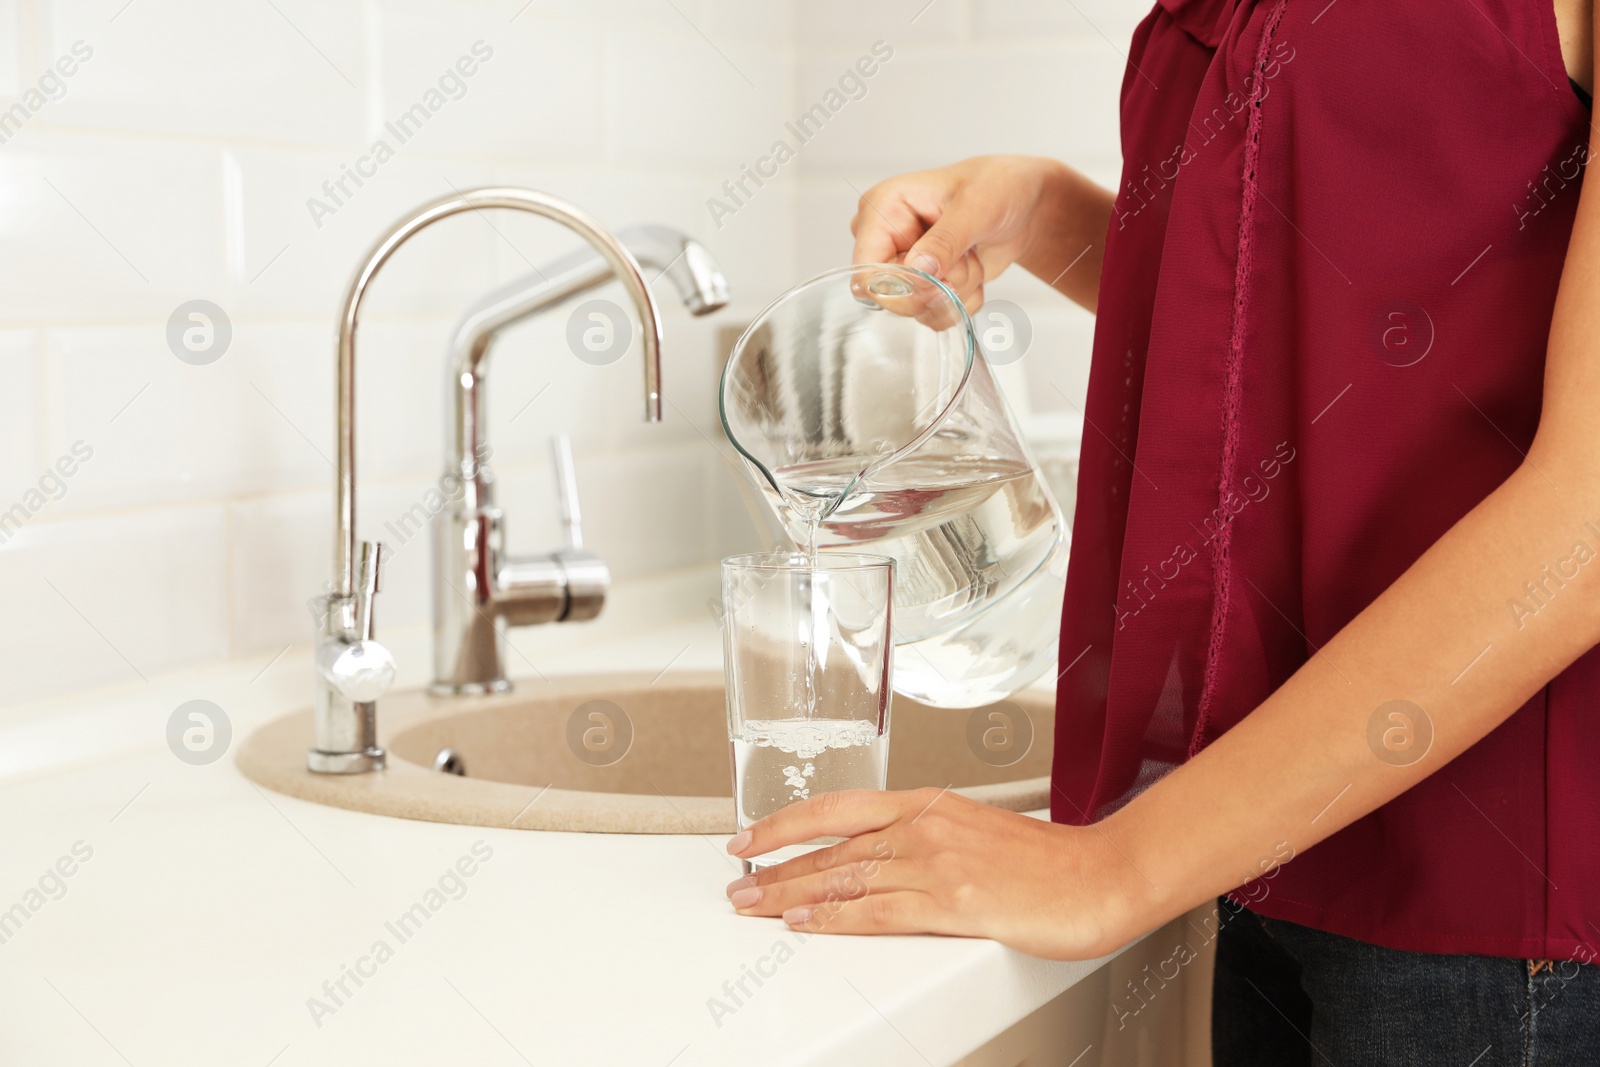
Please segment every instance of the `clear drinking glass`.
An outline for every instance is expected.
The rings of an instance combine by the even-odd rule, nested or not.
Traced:
[[[894,563],[889,557],[839,552],[821,553],[814,559],[801,552],[737,555],[722,561],[724,655],[727,709],[737,823],[739,830],[789,804],[820,793],[848,789],[885,789],[888,756],[892,659],[891,627]],[[830,842],[820,839],[746,862],[747,870],[785,860]]]

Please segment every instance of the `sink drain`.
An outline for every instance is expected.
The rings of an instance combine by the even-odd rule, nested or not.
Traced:
[[[436,755],[433,762],[433,769],[437,772],[465,777],[467,773],[465,761],[453,748],[444,747]]]

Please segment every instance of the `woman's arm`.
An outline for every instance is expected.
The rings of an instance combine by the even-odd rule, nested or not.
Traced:
[[[1600,184],[1590,182],[1582,193],[1552,323],[1540,428],[1525,462],[1262,705],[1189,762],[1095,827],[1021,826],[1024,819],[945,795],[856,793],[822,797],[785,809],[729,844],[744,857],[824,834],[849,835],[853,840],[762,873],[752,885],[734,884],[749,914],[782,914],[806,929],[851,932],[927,931],[995,937],[1029,952],[1062,957],[1097,955],[1267,870],[1397,796],[1477,742],[1600,638],[1600,563],[1591,555],[1533,617],[1515,617],[1507,603],[1590,538],[1583,526],[1600,515]],[[1403,767],[1384,760],[1368,745],[1368,722],[1380,706],[1395,699],[1418,704],[1432,724],[1433,745],[1419,761]]]
[[[872,187],[862,196],[850,228],[856,239],[853,262],[892,262],[903,256],[908,264],[947,281],[972,311],[983,302],[983,286],[1015,262],[1093,312],[1096,306],[1104,245],[1114,196],[1057,160],[1024,156],[987,156],[972,158],[950,166],[897,176]]]

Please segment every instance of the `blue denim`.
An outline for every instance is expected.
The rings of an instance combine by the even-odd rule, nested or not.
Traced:
[[[1593,1067],[1600,1064],[1600,966],[1574,961],[1541,961],[1483,956],[1427,954],[1394,950],[1259,915],[1224,898],[1221,905],[1213,1007],[1213,1067]]]

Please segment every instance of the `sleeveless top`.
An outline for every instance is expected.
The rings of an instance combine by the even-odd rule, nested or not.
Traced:
[[[1163,0],[1135,32],[1120,100],[1124,166],[1105,251],[1061,643],[1052,818],[1080,825],[1108,815],[1250,713],[1520,464],[1538,425],[1548,329],[1587,156],[1588,115],[1568,85],[1551,0],[1479,0],[1450,11],[1415,0]],[[1404,794],[1288,862],[1242,901],[1264,914],[1401,950],[1591,960],[1600,941],[1600,656],[1591,650],[1470,750]],[[1426,733],[1426,709],[1368,731],[1379,759],[1412,758],[1388,748],[1388,726]],[[1600,550],[1600,520],[1573,540]]]

